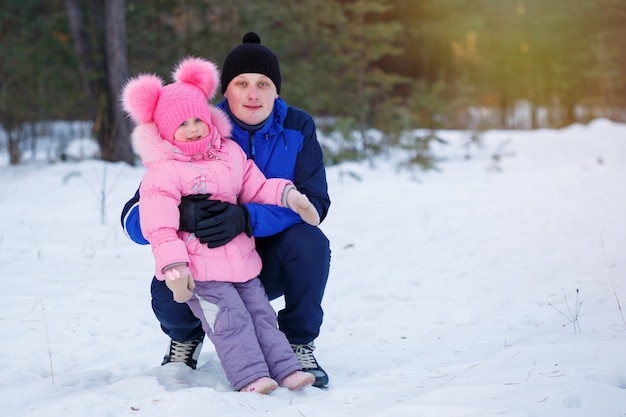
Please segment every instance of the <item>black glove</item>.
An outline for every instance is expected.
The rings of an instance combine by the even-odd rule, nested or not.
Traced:
[[[248,210],[244,205],[233,204],[220,201],[203,210],[203,218],[198,221],[195,234],[199,239],[201,243],[206,243],[209,248],[213,248],[221,246],[229,242],[241,233],[245,233],[251,237],[252,232]]]
[[[179,207],[180,215],[180,229],[195,234],[199,239],[201,243],[206,243],[209,248],[219,247],[229,242],[240,233],[245,232],[248,236],[252,236],[249,214],[245,206],[233,204],[216,200],[207,200],[212,194],[200,194],[182,197]]]
[[[196,195],[183,196],[179,205],[180,219],[179,229],[185,231],[192,233],[196,232],[198,222],[207,218],[205,214],[206,209],[216,204],[222,203],[221,201],[215,200],[207,200],[212,194],[200,194]]]

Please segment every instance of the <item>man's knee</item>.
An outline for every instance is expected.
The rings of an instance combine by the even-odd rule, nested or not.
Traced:
[[[330,261],[330,253],[329,240],[319,228],[302,223],[293,226],[276,235],[258,240],[258,249],[263,261],[263,269],[259,277],[264,284],[268,298],[273,299],[283,296],[286,286],[292,285],[300,280],[303,285],[323,286],[327,278]]]
[[[305,257],[309,257],[317,262],[330,259],[330,244],[328,239],[319,227],[312,226],[305,223],[300,223],[289,228],[284,231],[285,235],[282,243],[292,253],[297,253],[301,256]]]

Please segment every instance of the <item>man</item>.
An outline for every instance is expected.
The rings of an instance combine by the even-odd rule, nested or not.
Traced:
[[[186,196],[179,206],[181,229],[193,233],[211,248],[226,244],[241,232],[255,236],[257,249],[263,261],[263,268],[259,276],[270,300],[284,295],[285,307],[277,313],[279,327],[289,341],[304,370],[315,375],[315,387],[327,387],[330,378],[314,357],[314,341],[319,334],[323,316],[321,304],[329,272],[330,258],[329,241],[320,229],[304,223],[299,216],[290,210],[276,206],[253,204],[238,205],[212,200],[209,195]],[[242,44],[234,48],[227,56],[222,67],[221,88],[225,99],[216,106],[227,112],[233,123],[233,138],[268,178],[283,178],[291,180],[299,191],[306,195],[315,207],[323,221],[330,206],[322,151],[316,136],[316,128],[311,116],[299,109],[288,106],[280,97],[281,77],[278,59],[272,51],[264,46],[256,33],[251,32],[244,35]],[[172,340],[162,363],[183,362],[195,370],[205,334],[200,322],[191,312],[187,304],[176,303],[165,283],[154,278],[151,287],[153,310],[163,330]],[[122,226],[134,242],[148,244],[141,232],[138,207],[139,196],[137,192],[122,210]]]

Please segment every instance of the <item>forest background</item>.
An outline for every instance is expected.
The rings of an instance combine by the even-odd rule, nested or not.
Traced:
[[[53,121],[88,121],[89,133],[99,144],[101,160],[136,164],[129,139],[130,123],[119,108],[119,90],[130,75],[153,71],[169,81],[172,66],[186,55],[203,56],[221,65],[229,50],[240,43],[244,32],[255,30],[280,59],[283,82],[282,97],[291,105],[303,108],[315,116],[320,129],[339,132],[343,145],[325,150],[328,162],[361,158],[392,144],[416,149],[415,162],[429,166],[427,150],[438,129],[466,129],[477,133],[489,128],[556,128],[601,117],[622,122],[626,121],[626,4],[621,0],[183,0],[23,0],[1,2],[0,21],[0,148],[7,148],[11,166],[22,163],[25,150],[36,148],[41,138],[50,136]],[[425,128],[430,134],[403,137],[403,132]],[[369,128],[383,133],[382,139],[369,140]]]

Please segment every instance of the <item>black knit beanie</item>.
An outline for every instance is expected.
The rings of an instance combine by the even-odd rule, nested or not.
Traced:
[[[259,73],[265,75],[272,80],[276,87],[278,95],[280,94],[281,84],[281,77],[279,63],[275,54],[268,48],[262,45],[259,35],[254,32],[248,32],[243,37],[242,44],[232,49],[225,59],[222,69],[221,78],[221,92],[224,93],[230,81],[238,75],[244,73]]]

